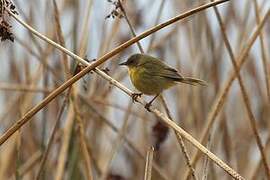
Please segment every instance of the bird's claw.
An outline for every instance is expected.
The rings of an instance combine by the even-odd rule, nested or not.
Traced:
[[[142,96],[143,93],[134,93],[131,95],[133,103],[137,102],[137,98]]]
[[[150,112],[150,108],[152,104],[151,102],[147,103],[146,103],[145,107],[144,105],[145,109],[148,109],[146,110]]]

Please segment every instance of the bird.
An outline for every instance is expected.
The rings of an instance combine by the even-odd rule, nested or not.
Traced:
[[[148,95],[154,95],[154,98],[145,105],[145,108],[148,110],[155,99],[165,90],[179,83],[179,82],[188,84],[193,85],[200,85],[205,86],[208,84],[203,80],[199,79],[190,77],[185,77],[181,75],[179,71],[172,67],[171,67],[158,58],[145,54],[136,53],[132,55],[124,62],[119,64],[120,65],[128,67],[128,73],[130,77],[132,83],[135,87],[141,93],[136,93],[132,94],[133,101],[136,101],[137,97],[143,94]]]

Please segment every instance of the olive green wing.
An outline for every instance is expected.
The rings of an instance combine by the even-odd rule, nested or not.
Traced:
[[[141,66],[143,68],[145,73],[150,77],[154,77],[154,76],[163,78],[167,80],[175,81],[184,83],[192,85],[201,85],[205,86],[208,84],[204,81],[196,78],[189,77],[185,77],[180,74],[177,70],[169,66],[162,61],[158,59],[151,56],[147,56],[147,57],[143,62],[142,60],[143,63],[138,66]]]
[[[184,78],[183,77],[176,69],[175,69],[169,66],[160,60],[156,58],[149,56],[148,55],[147,60],[146,60],[141,64],[139,65],[144,68],[147,73],[152,76],[157,76],[162,77],[168,79],[170,79],[174,81],[178,81]]]

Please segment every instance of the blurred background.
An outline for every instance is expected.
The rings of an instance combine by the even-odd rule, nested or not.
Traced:
[[[44,108],[0,147],[0,176],[4,179],[45,179],[131,179],[143,179],[144,173],[146,154],[151,146],[155,147],[152,175],[152,179],[193,179],[188,174],[189,169],[176,137],[172,130],[167,129],[154,115],[146,111],[142,106],[132,102],[131,98],[105,80],[94,73],[89,73],[75,84],[71,91],[65,91]],[[207,122],[215,104],[233,72],[233,68],[214,9],[209,8],[163,29],[140,41],[144,51],[148,54],[159,58],[178,69],[183,75],[196,77],[207,81],[208,87],[196,87],[183,84],[167,90],[163,94],[174,121],[199,141],[205,128],[209,128],[203,144],[240,174],[247,179],[269,179],[266,173],[238,82],[235,79],[227,91],[223,107],[218,109],[218,113],[210,127]],[[13,0],[20,17],[35,29],[78,55],[91,61],[100,57],[133,37],[127,21],[116,0],[61,0],[55,1]],[[50,92],[63,83],[74,73],[77,64],[74,60],[32,34],[10,16],[9,21],[12,25],[12,31],[14,35],[14,42],[7,40],[0,43],[0,133],[2,134],[29,110],[47,96]],[[263,145],[267,161],[270,162],[270,92],[269,88],[270,68],[270,22],[269,17],[259,36],[253,45],[241,70],[241,75],[250,103],[250,107],[255,118],[259,135]],[[257,26],[258,20],[263,18],[270,6],[270,0],[258,0],[232,1],[217,5],[236,61],[247,44]],[[126,0],[121,3],[137,35],[159,23],[210,1],[196,0],[178,0],[132,1]],[[129,79],[126,68],[118,67],[119,63],[125,61],[131,54],[140,52],[135,43],[99,67],[109,75],[137,93]],[[195,173],[198,179],[232,179],[229,175],[201,154],[194,165]],[[198,150],[184,140],[189,155],[192,160]],[[166,113],[160,101],[155,101],[154,106]],[[47,150],[47,156],[41,168],[42,158]],[[54,138],[50,137],[55,126]],[[147,101],[153,97],[143,96]],[[51,138],[51,146],[47,145]]]

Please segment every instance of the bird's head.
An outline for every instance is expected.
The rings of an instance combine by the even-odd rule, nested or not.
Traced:
[[[124,65],[128,67],[128,68],[132,68],[138,66],[140,62],[141,58],[143,55],[141,54],[133,54],[135,55],[131,55],[126,62],[121,63],[118,65]]]

